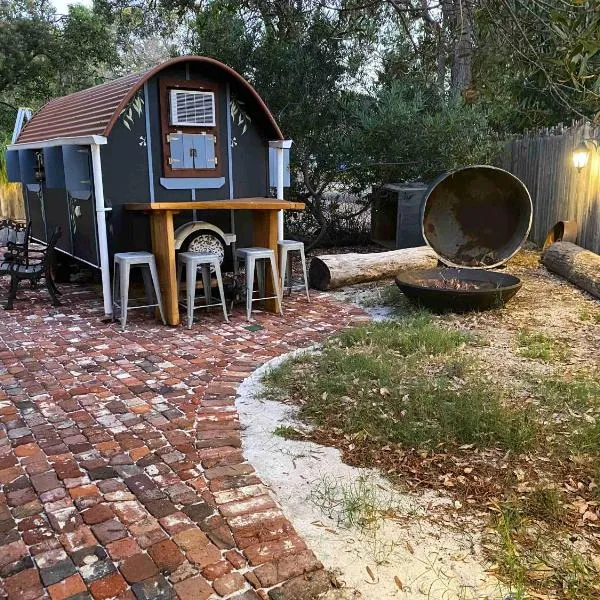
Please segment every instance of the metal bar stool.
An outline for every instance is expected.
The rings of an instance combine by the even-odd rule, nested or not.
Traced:
[[[214,306],[221,306],[223,311],[225,321],[229,322],[227,311],[219,257],[215,254],[196,252],[182,252],[178,254],[178,269],[177,276],[178,288],[180,287],[184,266],[186,270],[186,303],[179,303],[187,307],[187,315],[188,329],[191,329],[193,321],[193,314],[196,309]],[[196,280],[198,268],[201,268],[204,296],[204,305],[196,305]],[[216,303],[212,303],[211,283],[211,269],[214,271],[217,281],[218,288],[220,296],[220,302]]]
[[[166,325],[154,254],[147,252],[126,252],[124,253],[115,253],[114,258],[113,289],[112,305],[120,309],[121,330],[125,330],[128,309],[150,308],[158,307],[162,321]],[[141,267],[147,300],[150,304],[129,306],[129,292],[130,272],[133,267]],[[157,301],[153,304],[153,291]]]
[[[247,319],[250,320],[253,302],[270,299],[275,299],[278,311],[282,316],[281,298],[280,293],[278,273],[274,251],[268,248],[258,247],[236,249],[236,254],[237,258],[245,261],[246,269],[246,305]],[[275,296],[266,296],[266,266],[267,260],[271,266],[272,285],[275,292]],[[258,297],[254,299],[254,274],[255,270],[258,283]]]
[[[292,291],[292,255],[288,257],[288,253],[297,251],[300,255],[302,265],[305,293],[309,303],[310,299],[307,275],[306,261],[303,242],[292,240],[284,240],[278,240],[280,263],[281,287],[283,293],[287,286],[289,295]],[[286,287],[286,279],[288,284]]]

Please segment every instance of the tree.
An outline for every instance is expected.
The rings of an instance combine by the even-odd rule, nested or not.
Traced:
[[[0,100],[13,106],[23,105],[36,108],[52,97],[65,94],[103,81],[109,69],[119,63],[114,36],[105,20],[91,10],[82,6],[71,6],[67,15],[59,18],[46,0],[0,0]],[[0,128],[4,130],[12,128],[15,116],[14,111],[7,109],[1,112]]]
[[[482,0],[478,17],[479,45],[476,72],[477,87],[490,107],[500,107],[499,118],[508,118],[511,131],[519,131],[526,127],[549,125],[583,116],[592,119],[598,119],[600,103],[600,0],[580,0],[574,3],[562,0]],[[512,110],[505,110],[511,105]]]

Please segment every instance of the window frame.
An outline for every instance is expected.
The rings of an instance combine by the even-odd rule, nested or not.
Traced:
[[[221,145],[221,132],[219,128],[219,106],[220,88],[218,83],[201,79],[187,80],[168,78],[159,78],[159,96],[161,131],[161,143],[163,163],[163,173],[165,177],[172,178],[217,177],[222,176]],[[216,164],[214,168],[198,169],[193,168],[183,169],[173,169],[169,163],[170,153],[170,145],[167,139],[167,135],[178,132],[192,134],[198,134],[205,133],[213,135],[215,139],[214,151],[216,159]],[[214,96],[214,126],[195,126],[171,125],[170,91],[174,89],[181,90],[213,92]]]

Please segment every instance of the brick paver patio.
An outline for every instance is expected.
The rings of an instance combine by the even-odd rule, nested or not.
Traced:
[[[193,330],[162,327],[138,312],[124,334],[113,324],[102,322],[101,298],[91,287],[64,286],[64,306],[52,309],[43,291],[23,290],[13,312],[0,311],[0,596],[10,600],[67,599],[205,600],[215,598],[298,600],[329,585],[321,564],[300,538],[242,454],[235,400],[237,385],[258,366],[273,357],[320,340],[357,318],[359,311],[320,295],[309,305],[301,298],[286,301],[284,318],[257,312],[258,330],[250,330],[240,310],[228,326],[217,315],[199,313]]]

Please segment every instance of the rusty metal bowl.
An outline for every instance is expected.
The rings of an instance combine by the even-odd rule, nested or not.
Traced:
[[[508,171],[490,166],[467,166],[444,174],[436,179],[429,187],[422,206],[422,230],[427,244],[433,249],[444,264],[455,267],[482,268],[492,268],[502,265],[518,251],[527,237],[532,223],[532,203],[528,190],[522,181]]]
[[[395,280],[398,287],[413,303],[436,312],[466,312],[476,310],[480,311],[501,308],[517,293],[522,286],[521,280],[515,276],[482,269],[437,268],[422,270],[406,271],[398,274]]]

